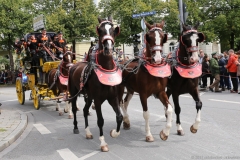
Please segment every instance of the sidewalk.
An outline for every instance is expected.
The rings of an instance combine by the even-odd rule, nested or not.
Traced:
[[[2,151],[9,146],[19,138],[25,129],[27,125],[27,116],[26,114],[16,110],[6,109],[6,108],[2,106],[1,108],[0,121],[0,152]]]

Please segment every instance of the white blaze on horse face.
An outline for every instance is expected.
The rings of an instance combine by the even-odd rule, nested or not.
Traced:
[[[107,35],[110,35],[110,31],[111,25],[107,24],[105,26],[106,32],[107,30]],[[113,48],[112,43],[112,41],[111,40],[107,40],[108,44],[109,44],[109,48]]]
[[[68,59],[70,63],[71,61],[71,57],[68,53]]]
[[[160,51],[155,51],[155,56],[153,57],[155,61],[157,64],[161,63],[161,59],[162,59]],[[158,31],[155,31],[155,45],[160,46],[161,39],[160,35]]]
[[[190,38],[192,42],[192,46],[197,46],[197,39],[199,38],[197,34],[195,32]],[[192,56],[190,57],[193,61],[194,62],[198,62],[199,61],[198,52],[196,51],[197,52],[192,52]]]

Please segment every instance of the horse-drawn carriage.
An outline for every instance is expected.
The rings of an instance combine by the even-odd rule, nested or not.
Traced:
[[[20,67],[23,70],[18,73],[18,77],[16,79],[16,91],[19,103],[23,105],[25,101],[25,91],[30,90],[31,90],[30,97],[33,101],[34,106],[37,111],[40,107],[40,102],[41,100],[45,100],[56,99],[56,97],[52,89],[51,89],[53,85],[49,84],[49,72],[54,69],[57,70],[59,69],[59,65],[63,63],[60,59],[56,58],[57,57],[52,58],[54,54],[53,53],[50,49],[45,49],[46,51],[48,56],[47,61],[43,59],[40,52],[44,51],[38,50],[39,58],[38,56],[39,62],[36,66],[33,61],[33,57],[29,50],[26,50],[26,54],[22,54],[25,56],[19,56]],[[29,39],[31,35],[35,35],[35,37],[37,37],[42,33],[36,32],[32,33],[29,33],[24,36],[26,42]],[[47,35],[53,39],[53,38],[56,34],[53,32],[47,32]],[[51,54],[51,57],[48,55]],[[55,84],[55,80],[53,83]]]

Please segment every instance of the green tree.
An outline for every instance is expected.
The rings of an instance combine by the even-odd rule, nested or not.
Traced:
[[[4,49],[8,50],[9,54],[10,62],[10,68],[12,72],[14,69],[14,65],[12,51],[13,50],[12,45],[14,42],[15,37],[22,37],[24,32],[25,33],[32,29],[31,23],[32,25],[32,15],[28,13],[31,13],[32,4],[32,0],[1,0],[0,3],[0,29],[1,37],[0,46],[4,45],[3,49]]]

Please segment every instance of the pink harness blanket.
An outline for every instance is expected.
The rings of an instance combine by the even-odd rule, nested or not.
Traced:
[[[94,70],[98,78],[101,83],[107,85],[112,86],[120,84],[122,81],[122,73],[121,69],[118,68],[114,71],[107,71],[107,72],[102,70],[98,68],[94,69]]]
[[[171,75],[171,69],[169,64],[167,62],[166,64],[156,65],[146,64],[144,65],[145,67],[152,76],[164,78],[165,77],[167,77]]]
[[[60,75],[59,78],[61,84],[64,85],[68,85],[68,77],[64,77]]]
[[[178,72],[180,75],[181,76],[185,78],[196,78],[202,75],[202,64],[198,63],[196,63],[190,66],[179,66],[181,65],[175,66],[175,68]]]

